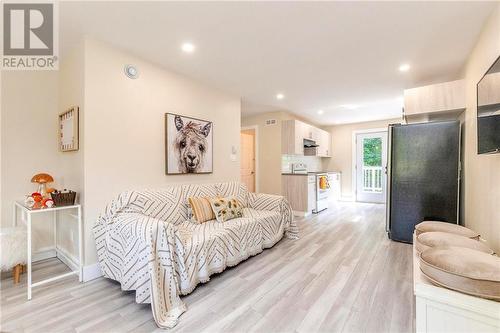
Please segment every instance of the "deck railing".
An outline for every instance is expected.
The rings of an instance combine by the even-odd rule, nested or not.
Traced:
[[[382,167],[380,166],[373,167],[367,166],[363,166],[363,191],[368,192],[382,192]]]

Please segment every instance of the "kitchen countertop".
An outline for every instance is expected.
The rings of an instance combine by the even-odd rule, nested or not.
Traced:
[[[318,171],[316,172],[300,173],[282,172],[282,175],[286,175],[301,176],[313,175],[317,174],[328,173],[342,173],[338,171]]]

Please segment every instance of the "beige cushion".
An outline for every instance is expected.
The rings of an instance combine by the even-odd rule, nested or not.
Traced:
[[[235,198],[209,198],[210,203],[213,211],[218,222],[225,222],[235,218],[239,218],[243,217],[243,207],[241,203]]]
[[[419,253],[427,249],[436,247],[441,246],[452,246],[463,247],[468,248],[486,253],[490,255],[494,253],[489,247],[480,241],[463,236],[460,235],[442,232],[428,232],[420,234],[416,237],[416,248]]]
[[[496,256],[467,248],[457,247],[437,247],[425,250],[420,255],[420,268],[424,275],[436,284],[447,288],[468,294],[489,299],[500,300],[500,258]]]
[[[194,219],[199,223],[203,223],[212,220],[216,218],[214,213],[212,209],[210,201],[208,197],[189,197],[188,200],[192,210]]]
[[[420,223],[415,226],[415,230],[416,236],[418,236],[423,233],[428,232],[432,232],[436,231],[450,233],[459,235],[475,239],[479,239],[479,234],[472,230],[462,226],[450,223],[445,222],[431,221],[425,221]]]

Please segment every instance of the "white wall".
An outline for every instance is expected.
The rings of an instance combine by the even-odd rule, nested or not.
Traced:
[[[2,105],[1,124],[2,148],[1,152],[2,174],[2,208],[1,223],[2,227],[12,226],[13,201],[22,200],[26,194],[32,194],[38,187],[30,182],[32,176],[37,173],[46,172],[52,175],[55,180],[54,186],[60,186],[63,182],[59,174],[57,139],[58,73],[53,71],[4,71],[2,75]],[[43,248],[52,244],[52,220],[50,216],[38,215],[33,219],[34,233],[34,248]]]
[[[3,167],[2,169],[3,163],[3,149],[2,140],[3,134],[2,136],[3,130],[2,132],[3,108],[4,106],[2,102],[0,102],[0,226],[4,225],[3,224],[3,190]],[[0,101],[3,101],[2,96],[3,92],[2,83],[3,76],[2,75],[3,71],[0,71]],[[7,223],[7,221],[4,222]]]
[[[287,120],[293,119],[298,120],[317,126],[294,114],[284,111],[272,111],[274,112],[262,113],[245,117],[241,119],[241,127],[252,126],[258,126],[258,161],[259,165],[258,186],[260,192],[280,195],[282,192],[281,176],[282,170],[286,170],[291,162],[307,162],[311,167],[311,171],[317,169],[321,169],[320,165],[324,166],[326,158],[310,157],[292,157],[288,156],[282,157],[281,136],[281,122]],[[278,124],[272,125],[265,125],[267,119],[276,119]]]
[[[277,111],[275,112],[265,113],[243,118],[241,121],[241,127],[250,126],[258,126],[258,163],[258,183],[259,192],[274,194],[281,194],[281,121],[285,112]],[[278,124],[272,125],[265,125],[266,119],[276,119]]]
[[[3,72],[1,90],[1,165],[2,227],[12,224],[12,202],[37,189],[30,181],[33,174],[44,171],[54,176],[56,188],[70,188],[78,192],[83,205],[84,227],[84,265],[92,265],[97,261],[92,227],[106,204],[121,192],[128,189],[159,188],[172,184],[226,181],[239,179],[239,152],[236,161],[230,161],[231,146],[239,150],[240,115],[241,103],[239,98],[206,86],[96,41],[83,40],[72,52],[62,57],[59,71]],[[214,156],[214,174],[165,176],[164,125],[164,115],[167,111],[209,120],[213,122]],[[60,153],[57,144],[57,115],[72,106],[80,106],[80,151]],[[76,241],[75,223],[60,224],[61,233],[57,243],[74,256],[77,252],[77,244],[67,236],[72,232]],[[51,216],[33,223],[47,227],[36,231],[34,240],[37,248],[52,244]],[[128,79],[123,72],[123,65],[132,63],[140,69],[140,77],[135,80]]]
[[[240,172],[239,155],[236,162],[230,160],[231,146],[235,146],[239,152],[240,120],[240,111],[241,105],[239,97],[233,96],[197,83],[187,78],[165,70],[150,63],[96,41],[85,40],[85,79],[84,144],[85,238],[85,265],[96,262],[95,244],[92,229],[99,214],[108,202],[121,192],[128,189],[159,188],[176,183],[193,183],[238,180]],[[165,175],[164,115],[167,111],[209,120],[213,122],[214,157],[213,174],[195,175]],[[122,71],[125,64],[133,64],[138,67],[140,74],[138,79],[134,80],[127,78]]]
[[[485,25],[478,41],[468,60],[465,70],[466,92],[465,131],[464,169],[465,217],[465,225],[477,231],[486,239],[496,252],[500,252],[500,211],[498,207],[500,202],[500,154],[482,155],[477,154],[477,123],[476,114],[477,104],[476,99],[477,91],[475,86],[500,54],[500,6],[499,4]]]
[[[357,123],[332,126],[328,129],[331,135],[332,141],[332,157],[326,163],[326,170],[341,171],[341,184],[342,198],[345,200],[354,200],[354,195],[352,185],[352,135],[354,131],[361,130],[384,128],[387,128],[389,124],[395,123],[399,123],[401,119],[388,119],[390,120],[385,120]]]
[[[55,181],[50,186],[60,189],[66,188],[81,191],[81,182],[78,173],[82,169],[77,166],[75,158],[80,153],[63,153],[58,151],[58,124],[57,115],[67,108],[66,104],[75,104],[67,102],[61,104],[60,98],[64,100],[71,100],[72,82],[77,82],[74,77],[67,79],[60,75],[66,72],[63,65],[60,71],[6,71],[2,73],[1,89],[2,93],[1,135],[2,193],[1,207],[2,205],[1,223],[2,227],[12,226],[13,202],[17,200],[23,200],[24,196],[33,192],[37,189],[37,185],[30,182],[32,176],[37,173],[46,172],[52,175]],[[38,214],[33,217],[33,239],[34,251],[44,250],[53,246],[53,219],[52,214]],[[71,222],[72,218],[61,212],[60,216],[58,245],[74,256],[77,252],[77,236],[76,223]],[[17,223],[21,223],[21,216],[19,211]],[[67,236],[73,233],[74,242]],[[65,83],[60,86],[60,79]]]
[[[64,188],[79,189],[74,187],[74,180],[67,176],[73,169],[65,166],[66,157],[58,150],[57,129],[57,116],[60,112],[59,103],[59,71],[7,71],[2,73],[2,127],[1,131],[2,141],[1,161],[2,167],[2,197],[1,204],[2,208],[1,221],[2,227],[12,226],[13,202],[17,200],[23,200],[25,195],[31,194],[37,189],[37,185],[30,182],[32,176],[37,173],[46,172],[52,175],[55,181],[50,186],[60,189]],[[33,244],[34,252],[53,249],[53,213],[33,215]],[[73,234],[73,239],[77,240],[76,223],[71,223],[72,218],[60,211],[59,220],[58,245],[69,253],[76,253],[77,245],[68,235]],[[17,223],[21,224],[21,213],[18,209],[18,216]],[[74,227],[72,231],[67,228]]]
[[[291,172],[292,164],[298,163],[302,163],[307,165],[307,171],[312,172],[329,171],[324,168],[324,162],[328,159],[315,156],[292,155],[282,154],[282,165],[281,172],[287,173]]]
[[[59,70],[59,98],[58,113],[63,112],[71,107],[75,106],[79,106],[79,151],[59,152],[59,168],[61,173],[61,177],[68,186],[67,188],[77,192],[77,201],[84,206],[83,169],[84,132],[83,121],[85,113],[84,100],[84,49],[83,41],[75,46],[72,50],[61,59]],[[58,245],[67,250],[69,255],[76,259],[78,252],[78,248],[77,237],[78,233],[76,219],[66,216],[62,216],[67,222],[59,224],[59,230]]]

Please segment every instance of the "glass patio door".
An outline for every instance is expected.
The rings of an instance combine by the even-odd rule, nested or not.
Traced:
[[[356,135],[356,201],[379,203],[386,203],[386,178],[385,167],[387,163],[387,132],[377,132],[375,133],[361,133]]]

